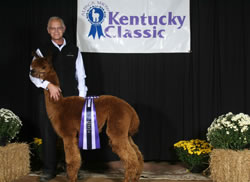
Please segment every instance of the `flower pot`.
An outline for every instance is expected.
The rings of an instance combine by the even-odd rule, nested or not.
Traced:
[[[188,170],[193,173],[200,173],[208,167],[209,153],[210,153],[212,148],[211,145],[204,140],[196,139],[192,139],[192,140],[185,141],[187,140],[182,140],[174,144],[177,156],[178,156],[179,160],[183,162]]]
[[[190,168],[190,172],[195,173],[200,173],[204,171],[206,168],[207,170],[208,165],[195,165],[197,166],[192,166],[194,167]]]
[[[246,182],[250,181],[250,150],[244,150],[238,151],[232,150],[226,149],[228,150],[222,149],[214,149],[210,155],[210,165],[211,177],[213,181],[220,182]]]

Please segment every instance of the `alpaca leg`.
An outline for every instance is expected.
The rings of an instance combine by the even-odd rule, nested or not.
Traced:
[[[124,175],[125,177],[123,182],[136,182],[136,176],[139,166],[138,159],[135,151],[129,142],[128,137],[120,138],[114,137],[110,137],[110,144],[112,148],[112,151],[118,155],[123,163],[124,167],[125,174]]]
[[[132,146],[136,153],[138,160],[139,164],[138,165],[139,167],[136,174],[136,181],[139,181],[140,176],[143,170],[144,162],[143,156],[142,155],[138,147],[133,141],[132,137],[129,137],[129,141],[131,146]]]
[[[81,157],[80,152],[78,147],[77,138],[75,137],[65,137],[67,138],[63,138],[64,146],[67,168],[67,174],[70,182],[75,182],[77,181],[77,177],[78,171],[81,165]]]

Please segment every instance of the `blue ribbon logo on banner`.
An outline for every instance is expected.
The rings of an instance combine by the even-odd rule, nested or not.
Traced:
[[[88,37],[91,36],[93,36],[94,40],[97,33],[99,40],[101,36],[105,37],[102,30],[102,26],[101,25],[104,20],[106,16],[106,14],[103,8],[98,6],[93,6],[88,10],[87,15],[88,20],[91,24],[90,33],[89,31]]]

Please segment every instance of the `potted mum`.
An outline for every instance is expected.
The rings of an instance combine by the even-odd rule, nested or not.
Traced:
[[[7,109],[1,108],[0,111],[0,181],[2,182],[13,181],[17,179],[22,176],[29,174],[30,170],[30,159],[29,161],[30,156],[29,155],[30,153],[28,144],[24,143],[11,143],[9,142],[14,139],[21,129],[22,123],[18,116],[17,116],[11,111]],[[9,143],[11,144],[5,145],[8,143]]]
[[[250,119],[249,115],[243,113],[235,114],[229,112],[218,117],[214,119],[207,131],[207,139],[214,148],[211,154],[210,168],[211,170],[211,176],[215,181],[219,181],[223,180],[229,182],[237,181],[238,182],[250,181],[250,134]]]
[[[194,139],[190,140],[183,140],[178,142],[174,144],[174,147],[176,151],[177,155],[179,159],[180,160],[185,163],[190,171],[195,173],[199,173],[201,172],[208,167],[209,153],[210,153],[212,148],[211,147],[209,143],[204,140]]]
[[[30,148],[31,156],[30,160],[31,164],[31,170],[34,171],[40,170],[42,166],[42,139],[40,138],[35,137],[34,139],[33,137],[33,141],[30,144]]]
[[[5,146],[8,143],[13,139],[14,139],[19,132],[21,128],[22,124],[22,123],[18,116],[15,115],[12,111],[7,109],[1,108],[0,111],[0,144],[1,146]]]

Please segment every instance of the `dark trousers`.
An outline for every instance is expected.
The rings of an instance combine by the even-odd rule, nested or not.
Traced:
[[[55,132],[49,119],[47,115],[44,96],[45,95],[41,94],[40,101],[39,113],[40,127],[40,132],[42,140],[42,150],[43,168],[43,172],[46,173],[55,174],[56,172],[56,167],[57,163],[56,152],[57,134]]]

